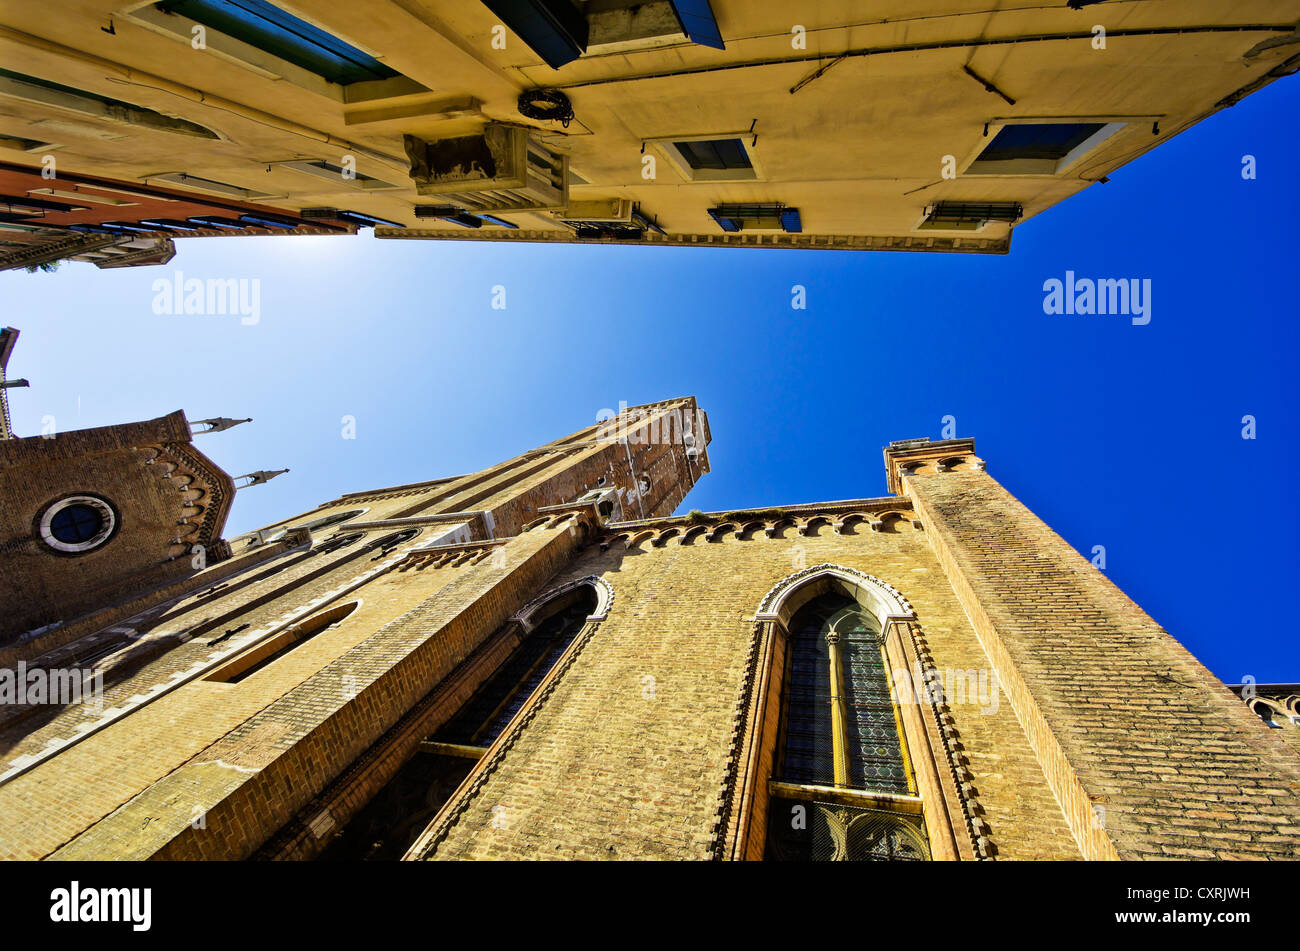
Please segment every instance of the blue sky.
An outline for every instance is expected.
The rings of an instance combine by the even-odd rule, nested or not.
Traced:
[[[990,473],[1081,552],[1105,545],[1108,575],[1222,679],[1300,681],[1300,651],[1292,611],[1300,515],[1293,486],[1300,463],[1295,428],[1297,154],[1300,81],[1281,80],[1018,228],[1008,256],[396,242],[359,238],[220,238],[184,241],[170,266],[114,271],[67,263],[55,274],[0,273],[5,322],[23,331],[9,374],[31,378],[31,390],[10,391],[15,430],[34,435],[49,415],[61,431],[149,418],[181,408],[190,416],[252,416],[256,422],[196,442],[228,472],[290,467],[292,473],[238,495],[227,535],[266,524],[346,492],[474,471],[590,424],[602,409],[694,393],[711,418],[713,468],[683,507],[712,510],[885,495],[881,448],[889,440],[940,435],[944,416],[955,417],[957,436],[974,436]],[[1151,322],[1043,314],[1043,282],[1069,270],[1081,277],[1151,279]],[[155,315],[152,282],[179,269],[189,278],[260,278],[260,319]],[[807,310],[791,309],[791,287],[807,287]],[[1257,179],[1242,180],[1242,156],[1256,156]],[[1242,416],[1257,417],[1257,439],[1242,439]],[[343,416],[356,417],[356,439],[342,439]],[[490,306],[495,285],[506,288],[506,309]]]

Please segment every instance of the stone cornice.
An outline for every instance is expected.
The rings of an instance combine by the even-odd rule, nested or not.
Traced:
[[[739,233],[690,233],[661,235],[648,231],[641,237],[633,239],[606,238],[580,239],[568,230],[520,229],[516,230],[486,229],[482,232],[413,227],[397,228],[381,226],[374,229],[375,237],[383,239],[432,240],[583,244],[621,244],[668,247],[747,247],[846,250],[935,251],[1006,254],[1010,246],[1010,234],[997,238],[974,236],[940,236],[926,233],[910,235],[865,235],[743,232]]]
[[[700,524],[719,525],[728,522],[774,521],[780,518],[792,518],[821,515],[829,516],[861,512],[912,511],[912,502],[909,498],[887,497],[834,501],[701,513],[693,518],[689,515],[669,516],[640,520],[609,523],[605,529],[611,533],[646,528],[663,528]]]
[[[152,420],[56,433],[49,436],[38,435],[0,441],[0,468],[16,467],[35,463],[44,464],[78,456],[105,453],[144,445],[190,443],[192,439],[189,425],[183,412],[179,411]]]

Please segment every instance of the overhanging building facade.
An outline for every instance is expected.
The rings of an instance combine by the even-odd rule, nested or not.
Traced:
[[[1053,4],[995,11],[978,2],[792,5],[774,0],[587,0],[369,0],[361,4],[332,0],[81,0],[57,5],[9,4],[0,27],[0,144],[12,166],[136,188],[261,209],[252,233],[311,228],[334,234],[372,226],[382,238],[1006,252],[1014,226],[1069,197],[1196,122],[1297,68],[1296,2]],[[43,228],[94,225],[91,233],[182,238],[239,226],[153,212],[144,225],[131,212],[63,218],[77,188],[48,181],[13,185],[0,233],[15,254]],[[244,219],[210,210],[199,218]]]

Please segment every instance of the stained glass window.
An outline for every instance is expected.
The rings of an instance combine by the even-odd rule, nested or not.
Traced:
[[[787,661],[781,734],[768,810],[767,857],[779,860],[924,860],[929,854],[921,803],[916,794],[875,617],[843,593],[826,593],[809,602],[795,613],[788,626]]]
[[[878,641],[878,624],[855,601],[841,594],[827,594],[812,601],[796,614],[789,625],[789,674],[781,780],[791,782],[898,793],[911,792],[884,660]],[[834,730],[837,704],[844,718],[845,746],[840,776],[836,776]],[[833,664],[832,647],[841,655]],[[833,689],[832,672],[839,678]]]

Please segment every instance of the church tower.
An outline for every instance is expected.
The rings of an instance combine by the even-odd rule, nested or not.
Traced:
[[[512,537],[550,507],[581,500],[594,502],[605,519],[665,517],[675,511],[699,478],[709,471],[707,448],[710,439],[707,416],[690,397],[627,408],[577,432],[490,467],[468,475],[347,494],[303,515],[234,541],[236,551],[296,523],[311,525],[349,512],[348,519],[366,515],[366,520],[442,526],[440,537],[448,541]]]
[[[306,513],[225,542],[219,535],[236,481],[190,447],[191,428],[180,411],[156,421],[0,442],[8,536],[3,551],[6,584],[10,585],[0,657],[10,670],[0,726],[7,749],[0,780],[0,851],[33,857],[51,854],[58,838],[103,855],[228,853],[228,839],[189,839],[191,812],[241,800],[229,777],[192,762],[228,742],[242,749],[219,753],[222,763],[249,763],[274,751],[310,757],[305,702],[358,721],[314,735],[346,746],[327,751],[314,778],[299,777],[273,795],[279,806],[235,848],[241,855],[282,827],[302,804],[289,788],[314,793],[397,723],[450,714],[448,707],[492,673],[504,646],[493,634],[598,523],[669,516],[708,468],[708,417],[689,397],[625,409],[569,435],[472,474],[347,494]],[[96,500],[108,514],[83,550],[53,551],[39,529],[50,496]],[[132,752],[130,780],[101,788],[59,819],[48,812],[51,777]],[[179,781],[190,805],[125,848],[98,840],[112,826]],[[56,704],[37,691],[15,690],[14,671],[44,683],[58,677],[98,684],[94,697]],[[384,764],[365,770],[366,783],[382,786],[392,774]],[[347,811],[337,806],[330,823],[346,821]],[[45,600],[24,596],[29,583]],[[265,777],[280,775],[268,760]],[[171,725],[161,736],[158,717]]]

